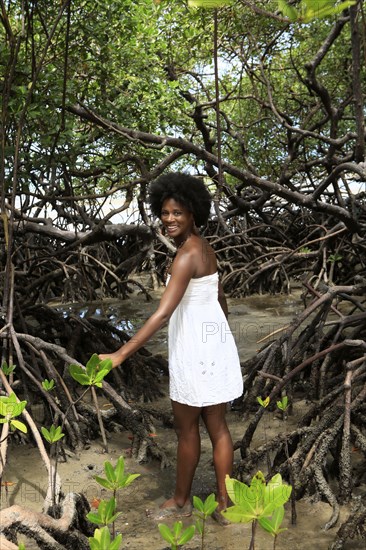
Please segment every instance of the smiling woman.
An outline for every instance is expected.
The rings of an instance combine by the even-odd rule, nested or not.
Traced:
[[[199,460],[201,447],[199,425],[201,417],[211,439],[217,486],[218,511],[214,518],[224,525],[225,520],[219,512],[227,508],[228,498],[225,485],[225,476],[231,474],[233,462],[233,445],[225,416],[227,403],[242,395],[243,383],[238,352],[227,321],[227,305],[218,277],[216,255],[206,239],[201,237],[197,228],[207,222],[211,205],[211,197],[202,180],[186,174],[173,173],[164,175],[151,183],[149,196],[153,214],[160,218],[169,237],[174,240],[177,250],[167,277],[167,285],[157,310],[131,339],[113,354],[99,355],[101,359],[110,358],[115,368],[136,351],[169,321],[169,382],[175,429],[178,438],[176,483],[174,495],[152,514],[157,521],[166,516],[178,517],[191,514],[192,508],[190,496],[193,479]]]

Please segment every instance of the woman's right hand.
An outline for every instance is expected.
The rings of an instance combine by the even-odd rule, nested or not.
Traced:
[[[101,360],[110,359],[112,362],[112,367],[114,368],[122,364],[123,360],[121,358],[120,354],[117,352],[109,354],[98,354],[98,356],[100,359]]]

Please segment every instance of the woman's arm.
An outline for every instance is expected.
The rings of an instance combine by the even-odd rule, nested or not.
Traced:
[[[191,253],[189,251],[184,253],[180,253],[175,259],[172,265],[171,277],[168,285],[161,298],[158,308],[150,317],[132,338],[115,352],[110,354],[99,354],[100,359],[111,359],[114,368],[119,365],[139,349],[161,328],[165,325],[180,302],[191,279],[195,273],[195,263]]]

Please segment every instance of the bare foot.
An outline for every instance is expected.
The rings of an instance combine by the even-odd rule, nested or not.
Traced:
[[[184,517],[188,517],[192,515],[192,504],[188,500],[183,506],[179,506],[173,498],[166,500],[157,510],[146,510],[147,516],[155,520],[159,521],[163,519]]]
[[[212,514],[211,516],[218,524],[222,526],[226,526],[230,524],[230,522],[220,513],[225,510],[220,510],[216,509]]]
[[[182,506],[176,502],[176,500],[172,497],[161,504],[159,508],[163,509],[168,508],[175,507],[178,509],[186,507],[188,505],[190,505],[190,501],[188,500],[185,502],[183,506]]]

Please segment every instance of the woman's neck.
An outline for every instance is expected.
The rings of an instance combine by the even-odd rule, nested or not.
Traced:
[[[174,240],[177,250],[181,248],[187,241],[190,237],[191,237],[192,233],[191,231],[184,236],[180,236],[179,238],[175,239]]]

